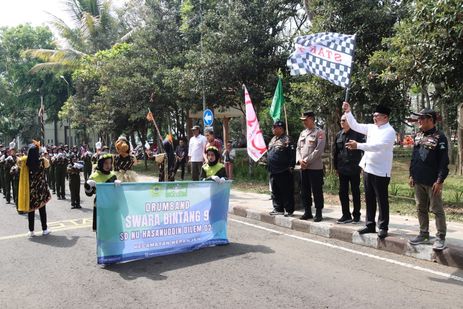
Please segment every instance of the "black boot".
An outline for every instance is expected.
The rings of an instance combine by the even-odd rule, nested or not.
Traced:
[[[322,209],[318,208],[316,208],[316,214],[314,218],[314,222],[318,222],[322,221]]]

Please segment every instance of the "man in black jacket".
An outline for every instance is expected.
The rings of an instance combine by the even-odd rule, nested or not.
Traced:
[[[448,175],[449,171],[448,142],[445,135],[435,127],[437,117],[436,112],[430,109],[424,109],[417,113],[412,113],[418,117],[418,121],[420,132],[416,134],[410,167],[409,185],[415,189],[415,196],[420,227],[420,234],[408,242],[413,245],[429,243],[429,209],[434,213],[437,231],[436,238],[433,247],[434,250],[439,251],[446,249],[445,239],[446,233],[446,221],[442,198],[442,190],[444,181]]]
[[[337,134],[332,149],[332,156],[334,167],[339,178],[339,197],[342,209],[342,217],[336,221],[339,224],[344,224],[353,222],[358,224],[361,215],[360,210],[361,206],[360,193],[360,175],[361,169],[359,165],[363,152],[357,149],[348,150],[345,145],[349,140],[354,140],[361,143],[365,143],[365,135],[357,132],[351,129],[350,128],[345,115],[343,115],[340,120],[341,128],[342,128]],[[353,211],[351,216],[349,208],[349,184],[350,182],[353,202]]]
[[[269,144],[267,156],[267,166],[270,176],[270,182],[272,190],[272,200],[274,209],[269,215],[279,215],[292,216],[294,211],[294,192],[292,171],[290,170],[295,166],[295,161],[293,153],[293,148],[290,142],[290,138],[285,132],[285,123],[279,120],[273,123],[272,132],[274,135]]]

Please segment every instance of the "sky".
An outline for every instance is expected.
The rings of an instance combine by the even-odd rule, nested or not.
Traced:
[[[72,25],[72,21],[69,17],[64,4],[65,0],[0,0],[0,26],[14,26],[25,23],[29,23],[35,26],[47,24],[47,22],[53,19],[48,13],[50,13],[62,19],[68,24]],[[123,0],[113,0],[113,3],[117,5],[124,2]]]

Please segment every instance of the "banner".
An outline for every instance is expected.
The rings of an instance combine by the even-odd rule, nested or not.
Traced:
[[[246,87],[244,85],[245,97],[246,118],[247,132],[247,152],[249,156],[255,161],[257,161],[266,153],[267,149],[263,136],[262,132],[260,129],[259,123],[250,97]]]
[[[107,264],[186,252],[209,246],[228,244],[227,233],[227,219],[231,181],[221,184],[210,181],[200,182],[172,182],[150,183],[123,183],[119,186],[109,183],[98,183],[96,188],[97,196],[97,264]]]
[[[344,88],[349,86],[355,46],[355,35],[349,35],[327,32],[307,35],[296,38],[295,46],[295,50],[287,61],[287,65],[291,70],[291,75],[313,74]]]

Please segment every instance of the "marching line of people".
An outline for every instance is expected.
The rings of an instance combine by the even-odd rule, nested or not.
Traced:
[[[389,122],[391,111],[387,106],[377,105],[372,115],[373,123],[365,124],[358,123],[353,114],[349,102],[343,102],[340,123],[341,130],[336,134],[331,150],[334,167],[339,179],[339,198],[343,215],[336,221],[338,224],[359,223],[361,218],[360,176],[363,175],[363,181],[366,205],[365,226],[358,230],[358,234],[376,233],[381,240],[388,236],[389,222],[389,197],[388,188],[391,177],[394,144],[396,132]],[[304,212],[299,220],[313,219],[315,223],[323,220],[322,214],[324,206],[323,186],[324,170],[322,158],[326,143],[325,132],[315,125],[315,115],[313,111],[306,111],[300,116],[305,128],[300,134],[295,147],[285,131],[285,123],[280,120],[275,121],[272,128],[273,136],[268,146],[267,165],[273,209],[269,215],[283,215],[292,218],[295,207],[293,174],[295,166],[299,166],[300,182],[300,198]],[[437,113],[430,109],[424,109],[417,113],[413,113],[417,118],[420,132],[416,135],[410,165],[410,186],[414,188],[420,226],[420,234],[408,242],[413,245],[430,243],[429,230],[429,211],[433,212],[436,218],[437,235],[432,248],[437,251],[445,249],[446,222],[442,199],[443,183],[448,174],[448,143],[444,133],[436,128]],[[349,206],[349,186],[352,194],[353,212]],[[312,212],[312,205],[315,209],[315,217]],[[379,217],[376,221],[376,211]]]

